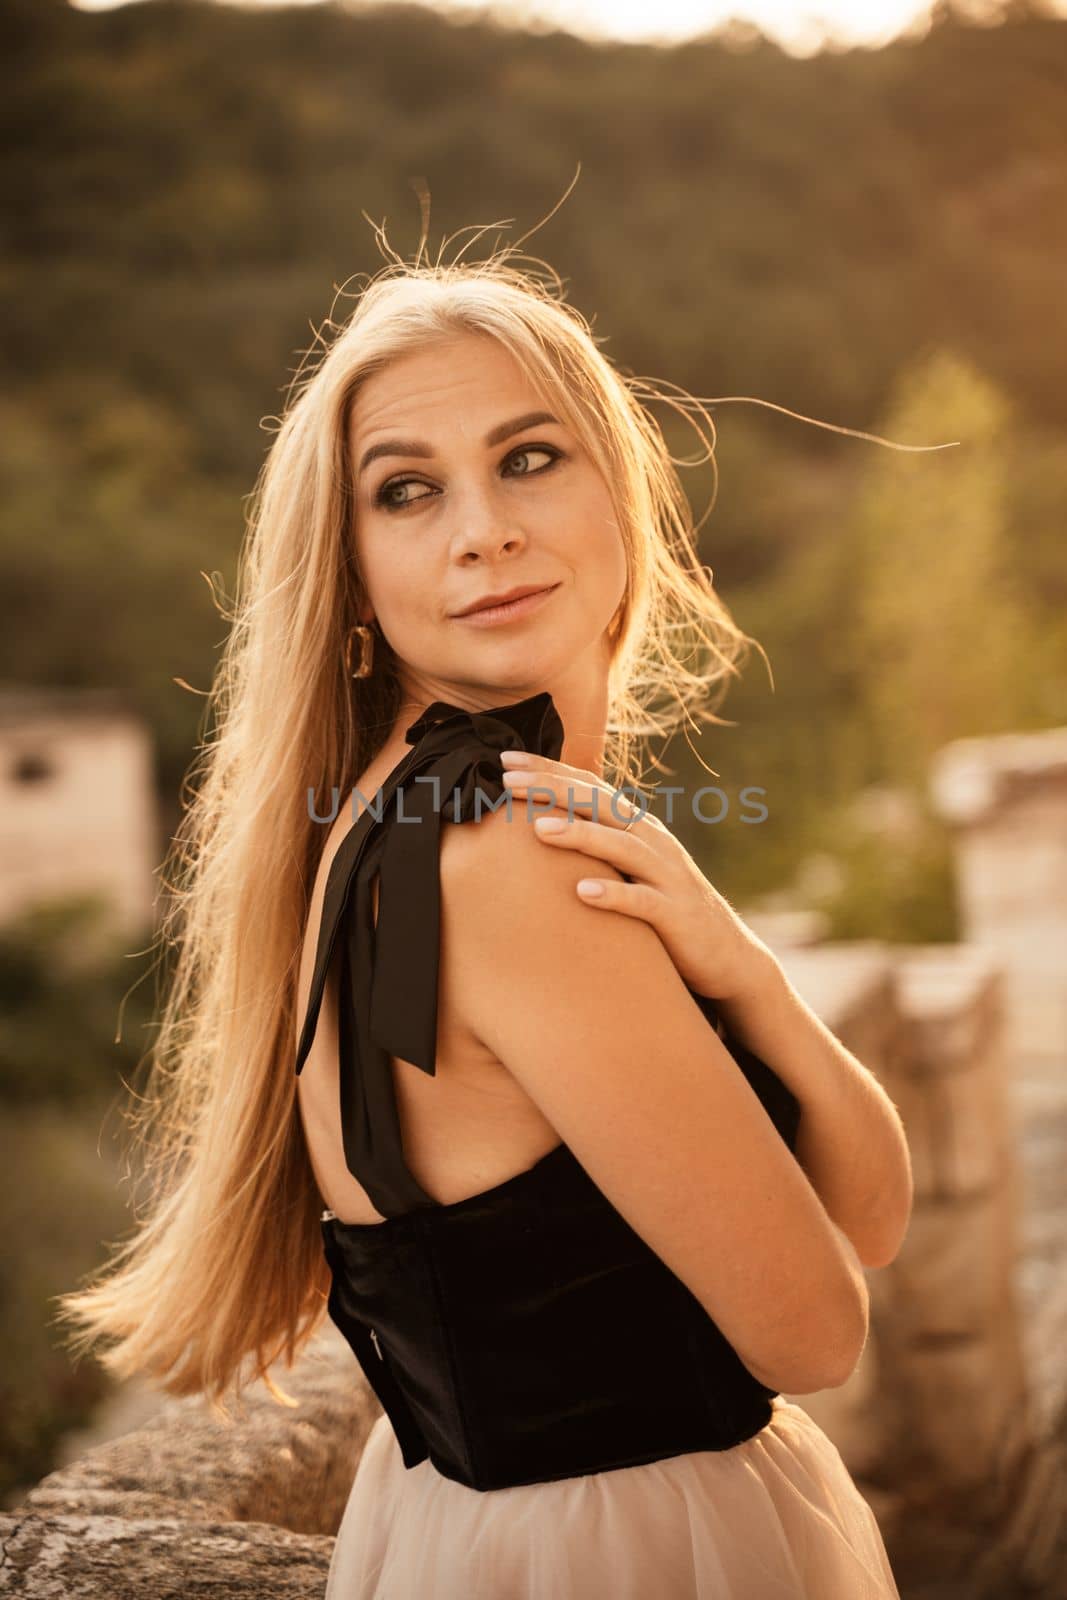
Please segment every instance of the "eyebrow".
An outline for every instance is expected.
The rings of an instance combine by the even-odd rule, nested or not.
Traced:
[[[371,446],[365,451],[360,461],[358,474],[362,475],[370,463],[381,456],[394,455],[430,458],[434,455],[433,449],[418,441],[399,439],[385,439]],[[487,434],[485,441],[486,448],[490,448],[527,429],[538,425],[549,424],[559,425],[557,420],[550,412],[536,411],[498,425]]]

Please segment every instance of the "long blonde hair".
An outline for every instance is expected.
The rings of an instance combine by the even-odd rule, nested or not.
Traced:
[[[710,720],[751,641],[732,620],[699,559],[690,507],[662,432],[642,402],[640,382],[623,376],[600,351],[588,322],[564,301],[559,278],[514,266],[512,245],[477,263],[405,262],[394,256],[364,287],[343,326],[328,318],[294,380],[251,500],[227,645],[208,699],[209,718],[189,778],[189,800],[164,868],[165,899],[157,943],[175,956],[144,1091],[126,1112],[148,1194],[133,1231],[90,1286],[59,1297],[59,1318],[80,1327],[67,1341],[76,1353],[106,1341],[100,1360],[118,1378],[144,1372],[174,1396],[203,1392],[223,1416],[226,1390],[263,1377],[277,1401],[296,1405],[266,1370],[284,1356],[288,1366],[323,1319],[329,1274],[321,1249],[321,1207],[299,1116],[294,1072],[296,979],[310,894],[326,832],[309,814],[308,794],[348,794],[392,728],[400,697],[392,658],[380,639],[372,677],[355,681],[346,674],[344,644],[362,597],[354,553],[350,413],[362,382],[401,354],[468,331],[491,336],[509,350],[596,462],[614,499],[629,571],[612,654],[606,779],[627,781],[634,741]],[[715,427],[699,402],[658,395],[692,420],[713,461]]]

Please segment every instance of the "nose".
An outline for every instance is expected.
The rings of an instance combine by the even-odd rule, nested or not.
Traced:
[[[525,535],[514,526],[502,526],[498,517],[487,514],[482,518],[467,516],[453,543],[453,555],[455,560],[464,564],[475,564],[479,560],[492,560],[520,550],[526,541]]]

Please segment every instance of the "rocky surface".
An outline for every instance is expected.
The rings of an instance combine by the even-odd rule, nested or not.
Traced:
[[[0,1592],[38,1600],[186,1600],[195,1595],[308,1600],[323,1593],[333,1542],[366,1436],[380,1412],[347,1346],[330,1326],[311,1343],[291,1373],[277,1368],[273,1380],[300,1402],[294,1408],[280,1405],[261,1382],[247,1389],[240,1403],[229,1402],[231,1421],[222,1420],[203,1399],[167,1400],[143,1427],[97,1447],[43,1479],[16,1509],[0,1518]]]

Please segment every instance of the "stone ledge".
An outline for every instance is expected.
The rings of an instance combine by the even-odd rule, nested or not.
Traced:
[[[176,1517],[158,1518],[116,1515],[15,1513],[0,1517],[3,1556],[0,1565],[0,1588],[6,1594],[37,1600],[188,1600],[191,1594],[227,1595],[227,1600],[305,1600],[323,1593],[334,1539],[323,1536],[299,1535],[278,1527],[256,1522],[194,1522]]]
[[[930,768],[929,791],[936,809],[946,822],[959,826],[970,826],[987,820],[999,809],[1027,793],[1051,784],[1060,792],[1067,775],[1067,726],[1025,732],[957,739],[936,753]]]
[[[205,1398],[166,1399],[157,1415],[137,1431],[97,1447],[41,1480],[16,1510],[55,1516],[132,1517],[206,1523],[264,1522],[299,1533],[330,1536],[336,1532],[365,1438],[381,1410],[345,1342],[329,1325],[309,1343],[290,1372],[280,1365],[271,1376],[300,1402],[294,1409],[277,1403],[261,1382],[247,1388],[240,1402],[226,1401],[234,1419],[229,1424],[215,1416]]]

